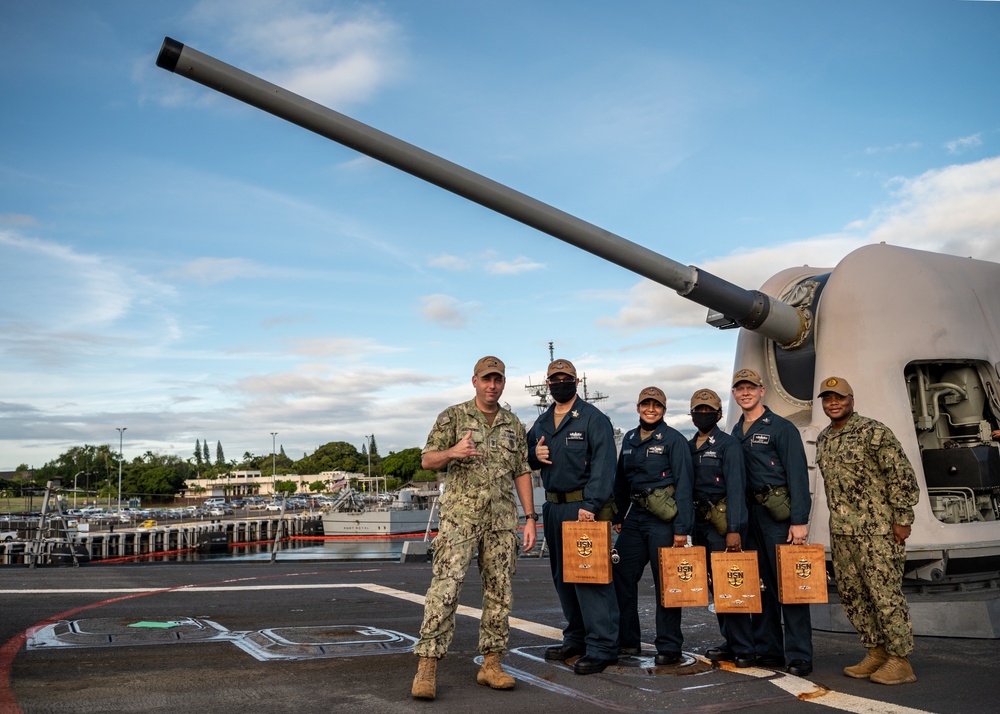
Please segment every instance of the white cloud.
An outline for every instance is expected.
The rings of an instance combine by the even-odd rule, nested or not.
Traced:
[[[344,357],[354,361],[369,357],[374,354],[381,354],[398,351],[398,348],[392,348],[378,343],[374,340],[369,338],[339,337],[329,337],[325,338],[308,338],[296,340],[294,353],[315,358]]]
[[[264,0],[204,0],[193,9],[187,19],[213,47],[198,48],[294,92],[326,105],[340,105],[367,100],[396,76],[402,67],[403,38],[399,26],[375,7],[365,6],[331,8],[325,4],[300,0],[275,3]]]
[[[428,261],[431,266],[453,271],[467,271],[475,264],[483,264],[487,272],[496,275],[516,275],[527,272],[543,269],[544,265],[524,256],[519,256],[510,260],[495,260],[496,251],[488,251],[484,253],[468,257],[463,257],[447,254],[443,254],[432,258]]]
[[[892,153],[903,151],[913,150],[921,148],[922,144],[919,142],[910,142],[908,143],[897,143],[892,145],[881,147],[867,147],[864,151],[865,154]]]
[[[453,271],[464,271],[469,269],[469,263],[466,259],[456,256],[447,254],[443,254],[432,258],[428,261],[431,266]]]
[[[464,303],[451,296],[440,294],[421,297],[422,306],[420,311],[424,318],[443,327],[454,329],[463,327],[467,324],[471,314],[479,309],[479,305],[475,303]]]
[[[527,272],[543,269],[544,265],[523,256],[519,256],[509,261],[495,261],[487,265],[487,270],[491,273],[499,275],[515,275]]]
[[[252,261],[240,258],[210,258],[206,257],[196,259],[187,263],[179,269],[171,272],[169,276],[197,282],[202,285],[209,285],[241,279],[249,279],[266,276],[267,270],[262,266],[257,264]]]
[[[982,145],[982,133],[980,132],[975,134],[946,142],[944,145],[949,154],[959,154],[969,149],[978,147]]]
[[[7,305],[8,310],[13,306],[15,314],[20,312],[19,307],[29,308],[31,316],[51,319],[65,329],[79,326],[110,323],[123,315],[134,296],[129,281],[123,280],[120,266],[112,266],[100,256],[79,253],[70,246],[20,235],[12,232],[0,231],[0,256],[4,265],[12,269],[5,278],[5,290],[12,299]],[[59,285],[59,290],[51,290],[51,285]],[[46,276],[42,281],[36,276]]]
[[[954,165],[924,173],[914,178],[897,178],[890,182],[892,201],[865,218],[849,224],[842,233],[815,237],[760,249],[738,252],[697,266],[747,289],[756,289],[772,275],[785,268],[802,265],[833,268],[848,253],[864,245],[878,242],[1000,262],[1000,156],[970,164]],[[631,288],[625,303],[615,317],[602,320],[599,324],[619,327],[627,331],[641,330],[650,325],[692,326],[704,324],[707,310],[699,305],[678,299],[674,291],[644,279]]]
[[[894,183],[895,203],[873,214],[865,243],[882,242],[986,260],[1000,261],[1000,156],[969,164],[955,165],[930,171],[911,179],[897,179]]]

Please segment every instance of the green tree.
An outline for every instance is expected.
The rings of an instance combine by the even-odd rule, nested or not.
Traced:
[[[207,466],[211,464],[209,452],[209,448],[207,444],[207,440],[202,440],[202,456],[204,464]]]
[[[421,448],[413,447],[397,452],[392,452],[381,461],[381,473],[386,476],[396,477],[405,482],[412,479],[415,473],[421,469]]]
[[[200,441],[196,438],[196,443],[194,451],[194,457],[197,465],[200,470],[203,460]]]
[[[310,491],[314,493],[319,493],[323,491],[326,487],[326,482],[321,480],[310,482],[309,487]]]
[[[296,482],[292,480],[278,480],[275,484],[275,490],[279,493],[290,494],[295,493],[297,486]]]
[[[367,459],[362,460],[361,456],[353,445],[346,442],[330,442],[320,447],[311,455],[306,455],[299,461],[290,465],[298,473],[320,473],[326,471],[343,471],[360,473],[367,470]]]
[[[216,452],[216,460],[215,465],[218,467],[225,467],[226,463],[222,446],[221,441],[217,441]]]

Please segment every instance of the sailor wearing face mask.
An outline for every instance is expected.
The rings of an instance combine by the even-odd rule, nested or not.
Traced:
[[[641,631],[638,613],[638,584],[647,565],[651,564],[656,591],[656,649],[655,664],[660,665],[674,664],[680,660],[683,637],[681,631],[681,608],[663,608],[660,592],[659,548],[686,547],[693,521],[692,487],[693,474],[690,452],[683,436],[663,421],[666,409],[666,395],[657,387],[647,387],[640,392],[637,402],[639,425],[625,434],[616,470],[615,503],[618,510],[614,527],[619,534],[615,546],[621,560],[613,567],[614,584],[620,612],[619,654],[638,655],[641,647]]]
[[[722,417],[721,400],[717,393],[708,389],[700,389],[691,397],[691,418],[698,431],[689,442],[694,468],[694,506],[696,514],[693,535],[693,544],[705,546],[707,553],[725,551],[740,551],[747,534],[748,514],[745,499],[745,472],[741,445],[735,438],[721,430],[717,425]],[[754,650],[750,616],[746,614],[718,614],[718,619],[724,643],[707,651],[705,656],[712,661],[733,661],[737,667],[751,667],[754,663]]]
[[[574,665],[575,673],[583,675],[600,672],[618,660],[618,608],[613,585],[565,583],[562,578],[562,522],[567,521],[594,521],[601,508],[610,499],[614,480],[616,451],[613,430],[609,419],[595,407],[577,397],[577,372],[571,361],[560,359],[552,362],[547,369],[547,383],[555,403],[540,415],[528,433],[528,458],[530,467],[540,470],[547,499],[543,507],[544,535],[550,550],[550,565],[553,579],[567,623],[563,631],[563,643],[545,650],[545,659],[563,661],[582,654]]]

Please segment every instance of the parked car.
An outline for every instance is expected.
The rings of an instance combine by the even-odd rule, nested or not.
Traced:
[[[138,529],[144,529],[155,528],[158,524],[156,520],[151,519],[147,519],[137,526]]]
[[[11,531],[0,531],[0,542],[10,542],[17,539],[18,535],[16,531]]]
[[[265,510],[269,512],[281,512],[282,508],[281,504],[272,502],[265,505]]]

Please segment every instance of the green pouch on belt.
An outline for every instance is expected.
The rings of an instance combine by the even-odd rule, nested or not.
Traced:
[[[618,509],[612,496],[601,508],[595,517],[595,521],[609,521],[613,520],[614,516],[617,515]]]
[[[721,536],[725,536],[728,532],[728,528],[726,512],[726,499],[722,498],[711,507],[705,514],[705,519],[713,525],[716,530]]]
[[[790,519],[790,495],[787,487],[781,486],[772,489],[764,496],[760,502],[767,510],[772,518],[777,522],[782,522]]]
[[[650,490],[638,503],[660,519],[666,522],[672,521],[678,513],[678,508],[674,497],[675,488],[673,485],[662,488]]]

